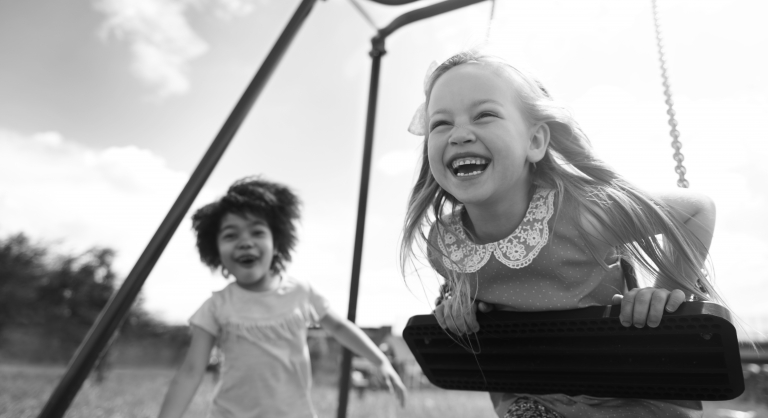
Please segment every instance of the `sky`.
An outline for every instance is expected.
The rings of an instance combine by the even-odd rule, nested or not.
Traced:
[[[297,6],[299,0],[0,0],[0,236],[21,232],[73,255],[96,245],[116,249],[115,270],[126,277]],[[569,104],[600,156],[625,176],[647,190],[674,189],[676,179],[649,0],[497,0],[489,31],[490,1],[404,27],[389,37],[382,65],[357,319],[362,326],[392,325],[398,331],[412,315],[428,313],[437,287],[436,276],[423,266],[403,277],[398,266],[399,234],[419,160],[421,139],[406,132],[412,115],[423,99],[422,83],[429,64],[487,40],[491,51],[538,74],[555,97]],[[288,273],[309,280],[342,315],[347,312],[370,67],[370,39],[376,31],[349,0],[318,1],[239,131],[190,210],[220,197],[234,180],[254,174],[292,186],[304,202],[299,241]],[[768,257],[768,164],[768,88],[765,52],[768,30],[761,20],[768,12],[768,4],[760,0],[658,0],[667,64],[691,189],[710,195],[717,202],[718,220],[711,252],[716,271],[716,284],[734,313],[755,329],[768,333],[768,274],[763,264]],[[199,263],[188,213],[141,291],[145,308],[168,323],[183,324],[210,294],[228,282]],[[356,0],[379,28],[400,14],[435,1],[392,7]]]

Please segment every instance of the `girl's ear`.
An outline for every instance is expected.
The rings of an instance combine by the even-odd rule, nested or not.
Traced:
[[[548,124],[542,122],[535,126],[532,133],[528,151],[528,162],[535,163],[541,160],[544,156],[548,147],[550,139],[550,130]]]

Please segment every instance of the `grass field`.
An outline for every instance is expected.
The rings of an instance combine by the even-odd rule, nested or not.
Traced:
[[[133,369],[110,371],[105,381],[99,386],[88,380],[67,413],[67,418],[143,418],[156,416],[158,409],[173,373],[171,370]],[[407,408],[401,410],[387,392],[368,392],[360,399],[355,392],[350,394],[350,403],[347,416],[351,418],[387,418],[394,417],[431,418],[470,417],[474,418],[495,417],[486,393],[445,391],[437,389],[410,391]],[[35,418],[63,373],[63,367],[0,365],[0,418]],[[705,403],[705,418],[713,418],[727,415],[718,414],[719,409],[743,411],[755,411],[751,418],[768,418],[768,409],[764,404],[735,400],[734,401]],[[335,417],[338,393],[336,387],[320,385],[313,390],[314,402],[321,418]],[[213,386],[210,378],[206,378],[185,417],[204,417],[207,406],[207,401]],[[730,415],[733,418],[743,418],[736,415]]]

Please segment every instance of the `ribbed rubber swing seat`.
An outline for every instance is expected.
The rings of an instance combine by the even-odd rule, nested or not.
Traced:
[[[402,335],[431,384],[446,389],[535,394],[558,393],[602,397],[717,401],[735,398],[745,391],[737,336],[728,309],[716,304],[707,302],[686,302],[675,313],[666,313],[657,328],[623,327],[619,321],[620,306],[583,308],[569,311],[529,312],[492,311],[486,314],[478,313],[479,332],[457,343],[457,337],[443,330],[431,314],[411,317]],[[474,350],[464,348],[469,340]]]

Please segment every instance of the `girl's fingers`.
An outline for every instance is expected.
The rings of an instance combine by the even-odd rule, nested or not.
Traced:
[[[661,321],[665,307],[670,294],[667,290],[661,289],[655,289],[652,295],[650,307],[648,314],[647,323],[649,327],[657,327]]]
[[[479,332],[479,325],[477,321],[476,312],[478,308],[478,303],[472,303],[471,308],[469,313],[468,326],[468,331],[474,333]]]
[[[460,334],[459,328],[459,324],[462,322],[460,318],[459,311],[456,306],[457,304],[452,302],[450,299],[446,308],[446,323],[449,330],[455,334]]]
[[[621,304],[623,299],[623,295],[619,294],[617,294],[612,297],[611,305],[619,305]]]
[[[463,312],[462,307],[460,303],[454,303],[452,311],[453,315],[453,319],[455,320],[456,332],[457,335],[461,335],[467,332],[467,318],[465,312]]]
[[[383,368],[382,370],[389,392],[397,398],[401,406],[404,407],[405,403],[406,390],[396,371],[390,367]]]
[[[623,325],[628,327],[632,325],[641,328],[647,324],[649,327],[656,327],[660,324],[665,310],[668,312],[675,312],[685,300],[685,295],[683,291],[678,289],[671,292],[665,289],[650,288],[638,289],[640,288],[629,291],[624,295],[614,295],[612,301],[613,304],[621,303],[621,307],[620,320]]]
[[[449,329],[457,335],[461,335],[480,330],[476,318],[477,303],[471,303],[468,310],[466,306],[457,302],[452,302],[446,310],[450,313],[446,321]]]
[[[456,302],[452,299],[449,299],[437,306],[433,312],[437,321],[441,328],[446,329],[458,335],[470,333],[478,332],[480,328],[477,320],[476,313],[479,305],[481,310],[490,311],[493,306],[481,302],[471,304],[469,310],[462,309],[462,305]]]
[[[493,305],[485,302],[479,301],[477,304],[478,310],[484,313],[490,312],[494,307]]]
[[[623,326],[628,327],[632,324],[634,304],[634,299],[639,290],[636,288],[624,294],[621,301],[621,310],[619,318]]]
[[[634,304],[632,318],[632,323],[635,327],[640,328],[645,327],[652,299],[656,289],[650,288],[646,288],[638,291],[634,299]]]
[[[678,289],[673,290],[668,299],[665,308],[667,312],[675,312],[684,301],[686,297],[684,291]]]
[[[406,397],[406,389],[404,385],[400,379],[396,374],[392,378],[393,383],[395,393],[402,407],[405,407]]]
[[[386,374],[384,379],[387,386],[388,390],[390,394],[395,395],[395,391],[392,382],[392,376],[388,374]]]
[[[437,321],[441,328],[445,329],[447,325],[446,324],[444,315],[445,303],[438,305],[433,312],[434,315]]]

